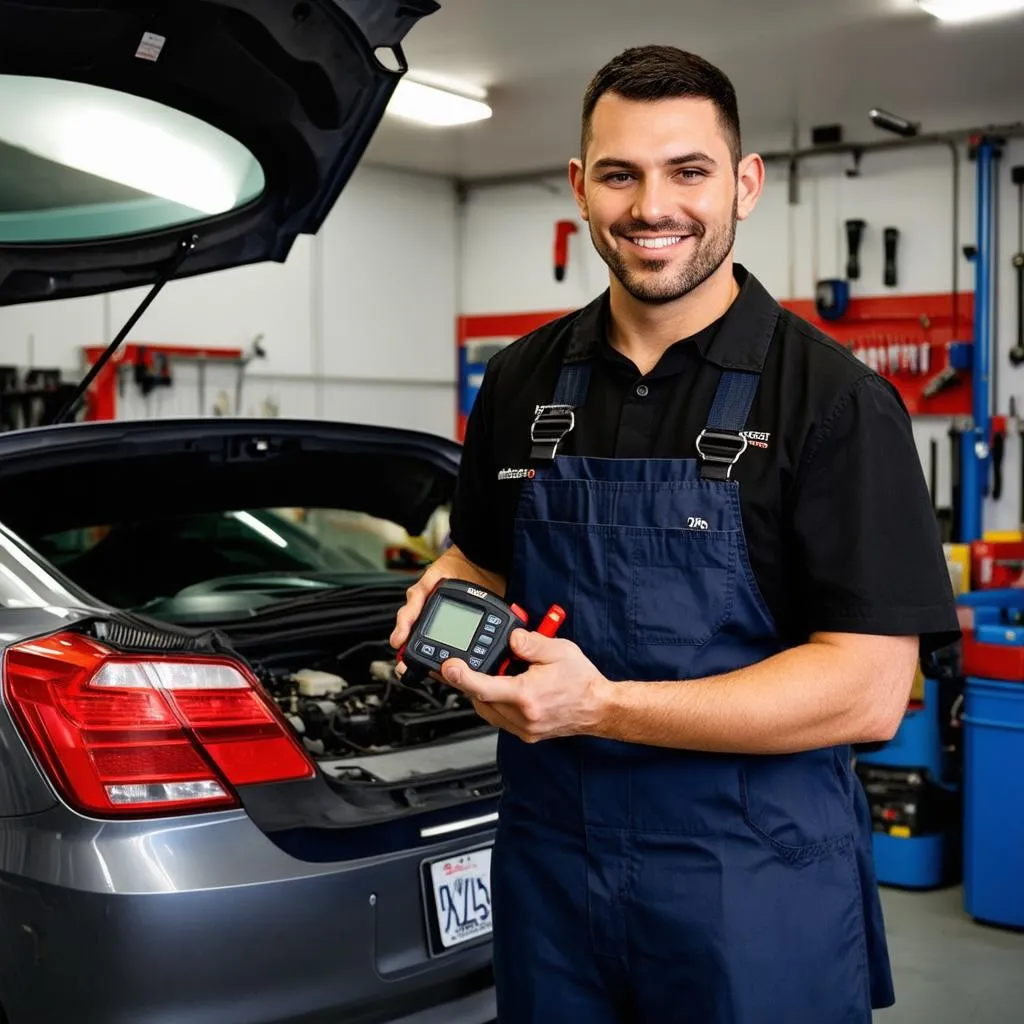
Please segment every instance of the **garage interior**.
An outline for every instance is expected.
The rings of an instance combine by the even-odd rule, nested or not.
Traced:
[[[170,282],[136,322],[76,416],[80,421],[235,417],[377,424],[461,440],[488,359],[517,337],[594,299],[607,285],[607,272],[575,207],[565,168],[578,147],[580,98],[593,70],[627,46],[664,41],[698,53],[718,64],[737,86],[746,151],[764,154],[769,178],[757,211],[738,231],[736,255],[784,305],[816,324],[897,387],[908,409],[966,632],[963,643],[919,672],[904,724],[894,741],[860,752],[856,767],[872,803],[876,860],[895,975],[897,1005],[876,1014],[878,1024],[1010,1024],[1024,1012],[1024,596],[1024,520],[1024,61],[1024,2],[998,0],[725,0],[709,5],[591,0],[580,6],[528,0],[443,0],[404,43],[409,80],[473,101],[465,123],[428,124],[416,93],[401,89],[348,185],[316,235],[300,237],[286,259]],[[0,306],[0,433],[46,424],[137,309],[147,290],[132,288],[99,295]],[[72,168],[13,143],[0,128],[0,243],[23,243],[18,218],[64,194],[63,206],[116,203],[140,194],[136,184]]]

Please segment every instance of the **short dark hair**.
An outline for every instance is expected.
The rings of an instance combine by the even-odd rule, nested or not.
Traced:
[[[599,98],[609,92],[634,101],[653,101],[676,98],[708,99],[716,108],[732,154],[735,169],[743,152],[737,99],[733,84],[722,71],[699,56],[670,46],[651,45],[626,49],[598,71],[588,86],[583,101],[580,157],[584,159],[591,136],[592,116]]]

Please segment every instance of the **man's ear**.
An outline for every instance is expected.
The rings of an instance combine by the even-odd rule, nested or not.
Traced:
[[[763,159],[756,153],[747,156],[740,161],[737,171],[737,216],[739,220],[745,220],[753,211],[764,189],[766,171]]]
[[[575,159],[570,161],[568,172],[570,183],[582,220],[589,221],[589,212],[585,188],[585,169],[581,160]]]

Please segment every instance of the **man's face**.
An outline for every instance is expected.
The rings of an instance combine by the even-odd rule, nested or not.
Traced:
[[[639,301],[651,304],[669,303],[693,291],[720,268],[733,249],[737,220],[745,218],[753,207],[759,187],[752,190],[746,161],[734,172],[731,151],[714,105],[707,100],[685,98],[636,103],[609,92],[600,98],[593,113],[590,140],[582,165],[574,160],[570,175],[583,218],[589,223],[593,245],[627,292]]]

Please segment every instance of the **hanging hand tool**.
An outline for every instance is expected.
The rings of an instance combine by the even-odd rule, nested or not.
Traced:
[[[951,543],[961,542],[963,531],[962,434],[971,427],[969,419],[959,418],[954,420],[948,431],[951,459],[950,464],[951,482],[949,520]]]
[[[565,280],[568,262],[569,238],[579,230],[575,222],[568,220],[558,220],[555,226],[554,259],[554,275],[556,281],[561,282]]]
[[[1005,450],[1006,428],[1006,416],[993,416],[991,424],[990,454],[993,474],[991,489],[986,485],[985,491],[986,497],[990,494],[993,500],[1000,500],[1003,488],[1003,474],[1002,469]]]
[[[816,286],[815,301],[818,314],[823,320],[832,321],[840,319],[846,314],[849,304],[849,287],[847,281],[840,279],[826,279],[818,282]]]
[[[884,275],[884,285],[893,288],[897,283],[897,250],[900,233],[896,227],[885,227],[884,232],[884,250],[885,254]]]
[[[847,280],[857,280],[860,276],[860,261],[859,254],[866,222],[861,219],[852,219],[845,222],[848,247]]]
[[[966,379],[965,374],[971,369],[973,358],[973,347],[970,343],[958,341],[947,343],[947,365],[925,385],[921,395],[925,398],[931,398]]]
[[[1016,428],[1018,439],[1018,449],[1020,453],[1020,477],[1019,484],[1020,490],[1018,520],[1018,525],[1024,530],[1024,418],[1018,416],[1016,398],[1012,395],[1009,400],[1009,409],[1008,418]]]
[[[938,440],[934,437],[930,439],[929,462],[929,489],[932,501],[933,512],[938,516],[938,498],[937,494],[938,466]]]
[[[1012,169],[1012,180],[1018,189],[1018,242],[1017,249],[1012,258],[1012,262],[1016,276],[1017,322],[1017,339],[1015,347],[1011,349],[1009,355],[1012,365],[1017,366],[1024,362],[1024,166],[1017,166]]]

